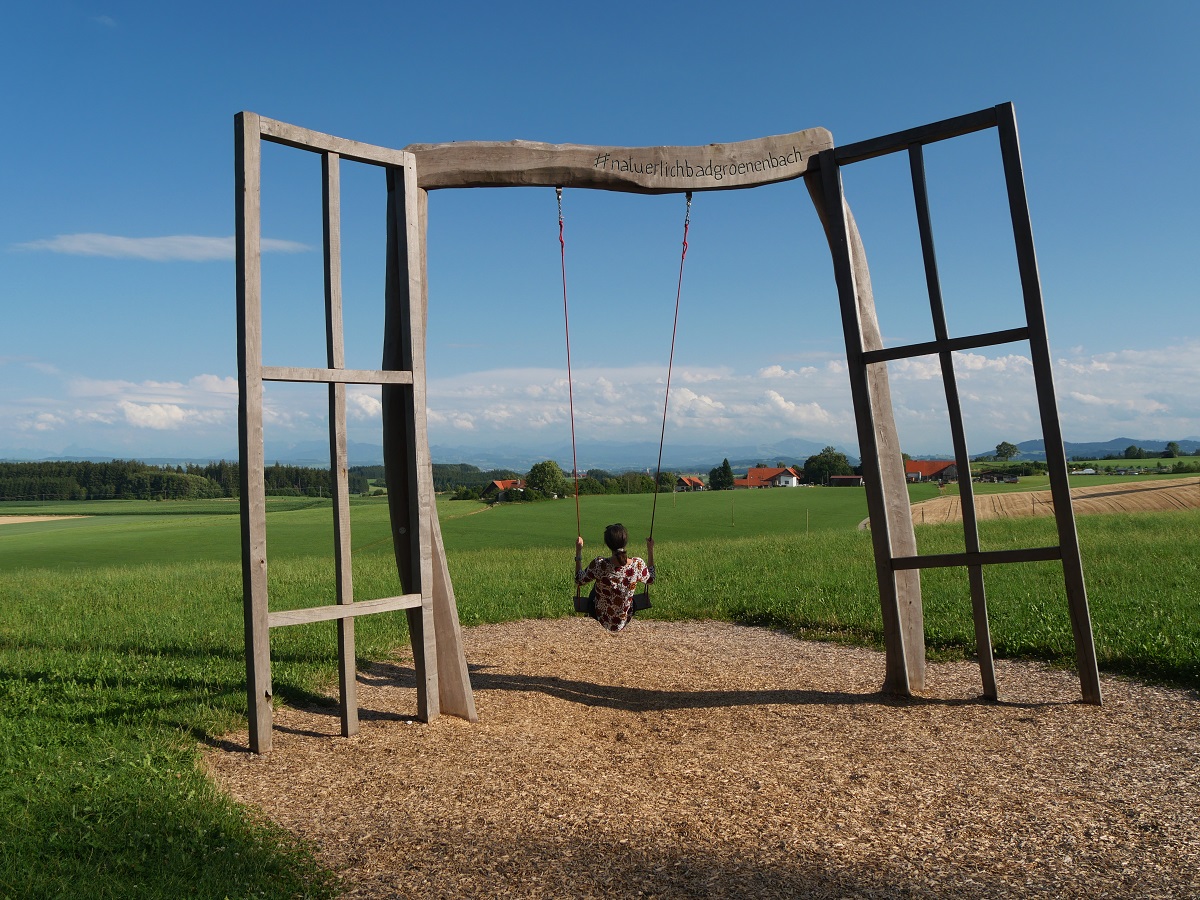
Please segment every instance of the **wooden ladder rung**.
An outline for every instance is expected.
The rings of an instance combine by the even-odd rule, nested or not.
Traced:
[[[422,594],[408,594],[400,596],[348,603],[272,612],[268,616],[268,624],[270,628],[321,621],[344,619],[362,615],[402,609],[416,608],[422,606]]]

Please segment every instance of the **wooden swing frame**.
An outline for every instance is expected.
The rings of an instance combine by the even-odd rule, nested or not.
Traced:
[[[417,717],[428,722],[442,712],[477,719],[433,492],[425,406],[426,245],[429,190],[476,187],[571,187],[653,194],[740,189],[803,178],[826,234],[835,272],[871,527],[886,647],[884,691],[907,696],[924,687],[925,659],[920,569],[964,565],[968,570],[984,697],[997,698],[983,577],[986,564],[1061,560],[1084,702],[1100,704],[1101,690],[1054,388],[1043,306],[1013,106],[1003,105],[839,148],[821,128],[741,142],[693,147],[624,148],[515,141],[418,144],[396,150],[346,140],[245,112],[235,115],[235,171],[242,558],[250,747],[257,754],[271,750],[272,697],[269,640],[270,628],[323,620],[337,620],[343,735],[358,730],[353,621],[358,615],[402,609],[407,613],[417,677]],[[918,555],[887,375],[888,362],[926,354],[940,357],[958,472],[971,472],[951,353],[1015,342],[1029,342],[1059,540],[1058,546],[997,551],[981,550],[970,478],[961,481],[965,551],[939,555]],[[1027,323],[988,334],[950,336],[944,315],[926,190],[923,146],[994,127],[998,134]],[[337,588],[332,606],[268,612],[262,385],[269,380],[328,384]],[[327,368],[269,367],[262,364],[260,185],[262,140],[322,155]],[[885,349],[878,326],[864,248],[842,188],[841,167],[895,152],[908,153],[935,334],[934,341]],[[346,370],[342,350],[339,160],[343,158],[384,168],[387,187],[387,246],[383,359],[380,370]],[[395,555],[404,595],[355,602],[351,583],[346,444],[345,384],[382,385],[384,450]]]

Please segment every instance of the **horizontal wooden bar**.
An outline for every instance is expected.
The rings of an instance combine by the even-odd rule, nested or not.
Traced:
[[[432,144],[411,144],[404,149],[415,156],[418,184],[421,189],[525,186],[574,187],[649,194],[731,189],[785,181],[803,176],[816,161],[817,154],[834,146],[831,133],[822,127],[739,142],[689,146],[627,147],[543,143],[527,141],[491,142],[474,141]]]
[[[1038,548],[1025,548],[1012,550],[969,552],[949,554],[934,554],[892,558],[891,565],[894,570],[899,570],[1012,563],[1057,560],[1062,558],[1061,546]]]
[[[835,148],[835,157],[839,165],[845,165],[905,150],[913,144],[927,144],[995,127],[998,121],[997,106],[922,126]]]
[[[263,366],[260,371],[262,380],[273,381],[325,383],[335,384],[413,384],[413,375],[410,371],[341,369],[290,367]]]
[[[346,619],[363,615],[403,609],[416,608],[422,606],[422,597],[419,593],[401,596],[350,603],[275,612],[269,613],[268,622],[270,628],[322,621]]]
[[[997,332],[931,341],[864,352],[861,359],[865,363],[874,363],[937,354],[944,351],[956,351],[991,346],[1028,340],[1030,331],[1026,326]]]
[[[329,152],[336,153],[343,158],[375,165],[404,166],[411,158],[407,152],[399,150],[352,141],[260,116],[259,121],[261,138],[267,141],[314,152]]]

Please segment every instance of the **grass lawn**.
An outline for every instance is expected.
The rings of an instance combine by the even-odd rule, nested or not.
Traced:
[[[62,504],[56,514],[104,512],[90,518],[6,526],[0,532],[0,841],[0,897],[321,897],[335,892],[307,849],[222,798],[197,769],[195,746],[244,722],[244,674],[237,504]],[[880,645],[881,629],[869,534],[854,527],[867,514],[861,488],[811,489],[659,496],[655,525],[660,578],[650,616],[668,619],[713,618],[780,628],[798,635]],[[1200,515],[1188,512],[1079,517],[1099,659],[1104,669],[1200,688]],[[576,509],[571,501],[486,507],[474,502],[439,500],[439,509],[463,624],[569,614]],[[988,596],[996,654],[1072,663],[1073,649],[1059,567],[1047,563],[987,568]],[[332,515],[328,500],[272,502],[267,518],[271,608],[330,602],[333,588]],[[283,702],[327,702],[336,682],[334,625],[319,623],[272,632],[274,689]],[[973,641],[966,573],[941,569],[923,574],[927,637],[931,657],[971,656]],[[385,500],[371,497],[352,502],[355,587],[360,600],[397,590]],[[600,532],[612,520],[629,524],[637,548],[649,526],[651,497],[582,497],[583,529],[589,552],[601,552]],[[985,548],[1054,544],[1052,519],[982,522]],[[360,659],[378,659],[407,638],[403,614],[363,617],[356,626]],[[922,553],[960,549],[961,531],[951,525],[918,528]],[[914,500],[936,495],[936,487],[914,486]]]

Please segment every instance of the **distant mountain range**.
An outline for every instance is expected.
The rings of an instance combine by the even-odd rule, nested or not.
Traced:
[[[858,465],[858,457],[831,442],[790,439],[771,443],[667,445],[663,450],[662,467],[668,471],[705,473],[728,458],[732,467],[740,469],[755,465],[800,464],[830,445],[847,455],[852,465]],[[571,446],[561,445],[539,451],[517,446],[461,447],[434,444],[430,449],[433,463],[469,463],[483,470],[504,469],[525,472],[535,463],[552,458],[567,472],[572,464]],[[578,448],[578,465],[581,471],[598,468],[611,471],[654,470],[658,460],[658,445],[652,442],[590,442]],[[182,458],[144,457],[107,453],[89,448],[73,447],[58,457],[18,450],[0,450],[0,458],[6,461],[57,460],[102,460],[138,458],[151,465],[203,464],[220,459],[237,461],[237,448],[218,456]],[[328,443],[321,441],[265,444],[265,463],[322,467],[329,464]],[[1163,452],[1168,440],[1119,437],[1105,442],[1064,442],[1067,457],[1094,458],[1123,454],[1130,445],[1151,452]],[[354,466],[380,465],[384,462],[381,445],[350,442],[348,446],[349,463]],[[1020,451],[1017,460],[1045,460],[1045,441],[1031,440],[1016,444]],[[1176,440],[1182,452],[1190,455],[1200,449],[1200,436]],[[952,452],[938,456],[926,454],[919,458],[951,459]]]
[[[1151,440],[1121,437],[1103,442],[1063,442],[1067,458],[1099,459],[1109,456],[1120,456],[1131,446],[1136,446],[1146,451],[1160,453],[1166,449],[1167,440]],[[1045,442],[1041,440],[1029,440],[1016,445],[1020,450],[1020,454],[1013,459],[1024,460],[1045,460]],[[1192,455],[1200,448],[1200,438],[1177,439],[1181,454]]]

